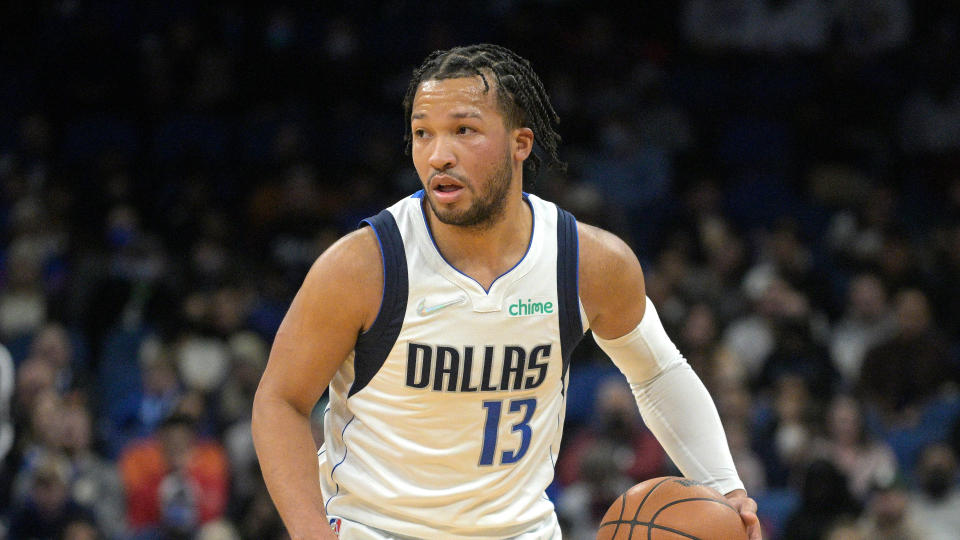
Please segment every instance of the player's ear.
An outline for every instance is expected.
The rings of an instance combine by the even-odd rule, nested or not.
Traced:
[[[517,128],[512,131],[512,142],[514,157],[518,160],[523,161],[527,159],[532,152],[534,139],[534,132],[529,128],[525,127]]]

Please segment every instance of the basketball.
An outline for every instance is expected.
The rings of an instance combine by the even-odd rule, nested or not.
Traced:
[[[717,491],[697,482],[685,478],[669,476],[649,479],[632,487],[613,502],[601,520],[596,540],[747,540],[746,531],[739,514]]]

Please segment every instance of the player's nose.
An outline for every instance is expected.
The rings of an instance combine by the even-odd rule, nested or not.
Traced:
[[[434,139],[432,147],[429,154],[428,163],[434,170],[443,171],[452,168],[456,165],[456,155],[453,150],[452,146],[447,138],[442,136],[439,136]]]

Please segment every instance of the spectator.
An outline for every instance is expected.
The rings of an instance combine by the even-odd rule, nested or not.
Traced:
[[[47,454],[37,465],[31,473],[28,499],[14,510],[10,521],[9,540],[59,540],[69,524],[79,518],[93,520],[89,510],[81,506],[69,494],[69,465],[65,458],[56,454]]]
[[[682,350],[692,368],[696,371],[712,394],[716,395],[717,389],[720,384],[721,375],[717,360],[722,355],[726,354],[718,342],[716,317],[711,307],[703,303],[697,303],[690,307],[684,324],[681,330],[678,347]]]
[[[919,263],[922,250],[909,239],[906,232],[900,231],[892,231],[885,235],[879,258],[876,262],[876,267],[878,275],[891,290],[902,290],[910,288],[922,288],[926,286],[926,280],[922,269]]]
[[[864,357],[869,349],[892,336],[896,325],[893,313],[887,308],[887,296],[882,283],[874,274],[860,274],[851,281],[847,290],[846,314],[833,327],[830,348],[831,356],[837,369],[843,377],[847,388],[852,389],[857,383]]]
[[[862,504],[866,502],[873,486],[891,483],[898,473],[897,461],[892,449],[886,444],[871,436],[868,430],[860,403],[850,395],[843,394],[835,397],[827,410],[826,429],[825,435],[814,442],[812,454],[818,457],[829,461],[846,476],[850,493]]]
[[[38,445],[38,435],[34,418],[51,418],[51,414],[44,414],[52,407],[39,407],[46,401],[55,400],[59,397],[53,389],[55,377],[55,373],[50,363],[42,359],[34,358],[23,362],[17,370],[12,407],[13,417],[13,429],[18,435],[4,463],[4,473],[0,478],[4,481],[1,490],[4,499],[10,497],[11,507],[24,499],[28,484],[25,479],[29,476],[21,472],[24,468],[23,462],[27,461],[32,449]]]
[[[79,517],[70,521],[64,529],[62,540],[102,540],[104,537],[100,532],[95,523],[89,519],[84,517]]]
[[[6,283],[0,293],[0,338],[7,342],[19,338],[27,337],[37,330],[47,320],[48,301],[44,292],[42,269],[42,261],[38,259],[38,254],[22,249],[15,250],[11,248],[8,252]]]
[[[253,397],[266,362],[268,351],[266,345],[262,339],[251,332],[238,332],[228,341],[232,359],[233,370],[220,393],[219,402],[220,420],[224,427],[223,441],[231,462],[232,494],[236,499],[245,500],[253,495],[254,487],[262,481],[257,477],[260,473],[254,466],[257,462],[251,431],[251,418]]]
[[[859,378],[861,397],[880,414],[888,427],[909,423],[918,415],[920,409],[948,383],[957,379],[957,374],[950,372],[946,345],[933,325],[928,299],[924,293],[915,289],[908,289],[897,294],[894,302],[897,319],[897,330],[895,335],[869,350],[864,360]]]
[[[804,472],[800,488],[801,494],[799,507],[789,516],[783,532],[782,540],[820,540],[836,523],[859,516],[860,509],[847,488],[847,481],[843,474],[829,462],[821,460],[815,460],[807,466]]]
[[[29,423],[25,435],[21,440],[19,469],[14,480],[13,495],[15,501],[23,501],[29,495],[33,480],[34,473],[37,467],[49,460],[50,454],[59,453],[61,449],[60,445],[63,429],[61,411],[63,404],[63,398],[52,389],[44,389],[34,400],[34,408],[30,413]]]
[[[826,349],[814,335],[814,326],[807,308],[803,307],[801,312],[787,314],[779,318],[774,326],[776,346],[766,359],[758,379],[753,382],[759,388],[768,388],[783,375],[794,375],[802,377],[813,397],[822,403],[830,398],[837,389],[839,376]],[[807,306],[807,300],[797,295],[802,306]]]
[[[44,390],[50,390],[55,392],[56,370],[50,361],[40,357],[30,357],[20,364],[17,369],[16,380],[16,387],[14,397],[14,409],[18,417],[22,417],[33,410],[35,402]]]
[[[736,468],[749,493],[764,493],[767,487],[766,480],[766,474],[763,463],[760,458],[750,446],[749,428],[743,421],[724,421],[724,427],[726,436]]]
[[[690,268],[692,264],[685,250],[678,247],[669,246],[658,253],[656,264],[657,271],[650,274],[648,294],[657,304],[664,306],[662,316],[665,326],[668,330],[678,328],[682,325],[687,309],[686,301],[688,286],[687,281],[691,279],[693,273]]]
[[[228,425],[240,420],[249,419],[254,394],[266,362],[269,351],[264,340],[254,333],[246,330],[232,335],[228,341],[228,346],[230,353],[232,370],[221,391],[219,408],[222,420]]]
[[[866,194],[863,204],[846,206],[834,213],[830,221],[826,235],[826,242],[836,260],[841,266],[856,269],[867,268],[879,264],[884,244],[893,224],[897,209],[896,193],[889,186],[875,185]]]
[[[606,444],[616,449],[617,461],[621,473],[635,482],[645,479],[662,475],[666,472],[666,454],[643,423],[637,410],[633,396],[628,385],[618,376],[608,378],[598,387],[595,399],[595,420],[579,431],[564,450],[564,460],[557,464],[557,480],[562,487],[586,479],[585,461],[598,444]]]
[[[36,334],[32,341],[30,349],[30,356],[43,358],[48,361],[56,373],[55,382],[56,389],[63,394],[74,387],[78,368],[84,367],[78,365],[73,343],[68,332],[62,324],[50,322],[44,325]]]
[[[764,464],[766,481],[768,486],[781,488],[789,485],[799,477],[807,463],[807,457],[812,441],[813,432],[811,418],[815,406],[804,378],[793,374],[785,374],[776,381],[772,401],[772,406],[759,412],[760,419],[753,432],[753,445],[757,454]]]
[[[812,250],[803,239],[799,224],[794,219],[780,218],[771,228],[760,235],[760,249],[757,255],[757,262],[749,270],[746,279],[755,274],[778,276],[786,281],[792,288],[813,299],[810,305],[815,306],[823,295],[821,291],[821,282],[816,275]]]
[[[183,392],[171,354],[167,346],[162,344],[157,340],[146,341],[140,352],[140,369],[141,383],[140,388],[129,390],[119,403],[110,404],[108,411],[107,425],[108,443],[113,456],[131,440],[151,435],[166,416],[170,414],[183,396]]]
[[[861,521],[861,529],[865,537],[874,540],[928,539],[932,538],[924,523],[920,522],[908,506],[908,500],[907,491],[901,479],[897,479],[884,485],[879,485],[870,496],[866,510]]]
[[[945,444],[938,443],[926,447],[922,452],[915,474],[917,489],[912,490],[909,495],[909,512],[918,523],[922,523],[926,529],[925,540],[946,540],[955,538],[960,530],[960,488],[957,475],[958,468],[956,455],[952,448]]]
[[[205,397],[218,391],[226,378],[228,373],[230,360],[226,345],[222,339],[210,337],[204,337],[194,334],[181,336],[176,347],[176,358],[179,380],[182,381],[187,392],[196,392]]]
[[[253,491],[253,494],[242,502],[234,518],[242,537],[246,539],[253,538],[269,540],[286,540],[287,534],[279,515],[270,498],[258,467],[252,472],[254,477],[259,480]]]
[[[722,335],[723,346],[741,360],[749,379],[752,381],[758,379],[764,363],[775,347],[775,322],[779,315],[788,304],[798,306],[802,298],[790,291],[789,287],[783,280],[771,275],[754,275],[750,278],[745,278],[742,286],[745,292],[745,297],[753,304],[741,316],[729,322]]]
[[[220,520],[209,522],[202,526],[196,536],[196,540],[240,540],[240,536],[235,527],[227,521]]]
[[[872,540],[865,536],[861,529],[853,519],[840,519],[830,527],[825,537],[826,540]]]
[[[71,493],[73,498],[85,507],[91,509],[95,520],[96,530],[102,532],[106,539],[122,539],[126,532],[125,506],[123,488],[115,463],[109,462],[94,451],[93,429],[91,413],[82,402],[75,400],[66,404],[61,413],[62,417],[60,445],[69,461],[71,474]]]
[[[182,534],[192,531],[194,526],[219,518],[224,514],[228,498],[229,468],[224,448],[216,440],[199,440],[195,432],[194,419],[175,412],[164,419],[156,435],[131,443],[122,453],[119,459],[119,466],[127,499],[127,520],[131,528],[137,531],[165,530],[178,531]]]
[[[742,299],[737,287],[742,279],[743,267],[748,263],[743,240],[733,229],[723,212],[722,203],[723,194],[717,180],[707,171],[696,168],[692,171],[681,171],[677,174],[691,177],[690,183],[680,195],[682,206],[675,211],[671,221],[667,226],[668,232],[666,249],[681,252],[691,259],[692,266],[676,285],[680,286],[685,297],[692,301],[703,301],[715,306],[720,317],[725,319],[742,308]],[[703,261],[699,269],[696,263]],[[661,268],[661,263],[654,268]]]

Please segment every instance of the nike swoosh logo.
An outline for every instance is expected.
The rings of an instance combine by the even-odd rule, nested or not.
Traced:
[[[465,302],[466,298],[461,296],[443,303],[427,306],[425,305],[425,299],[421,299],[416,309],[417,314],[423,316],[427,315],[448,307],[461,304]]]

